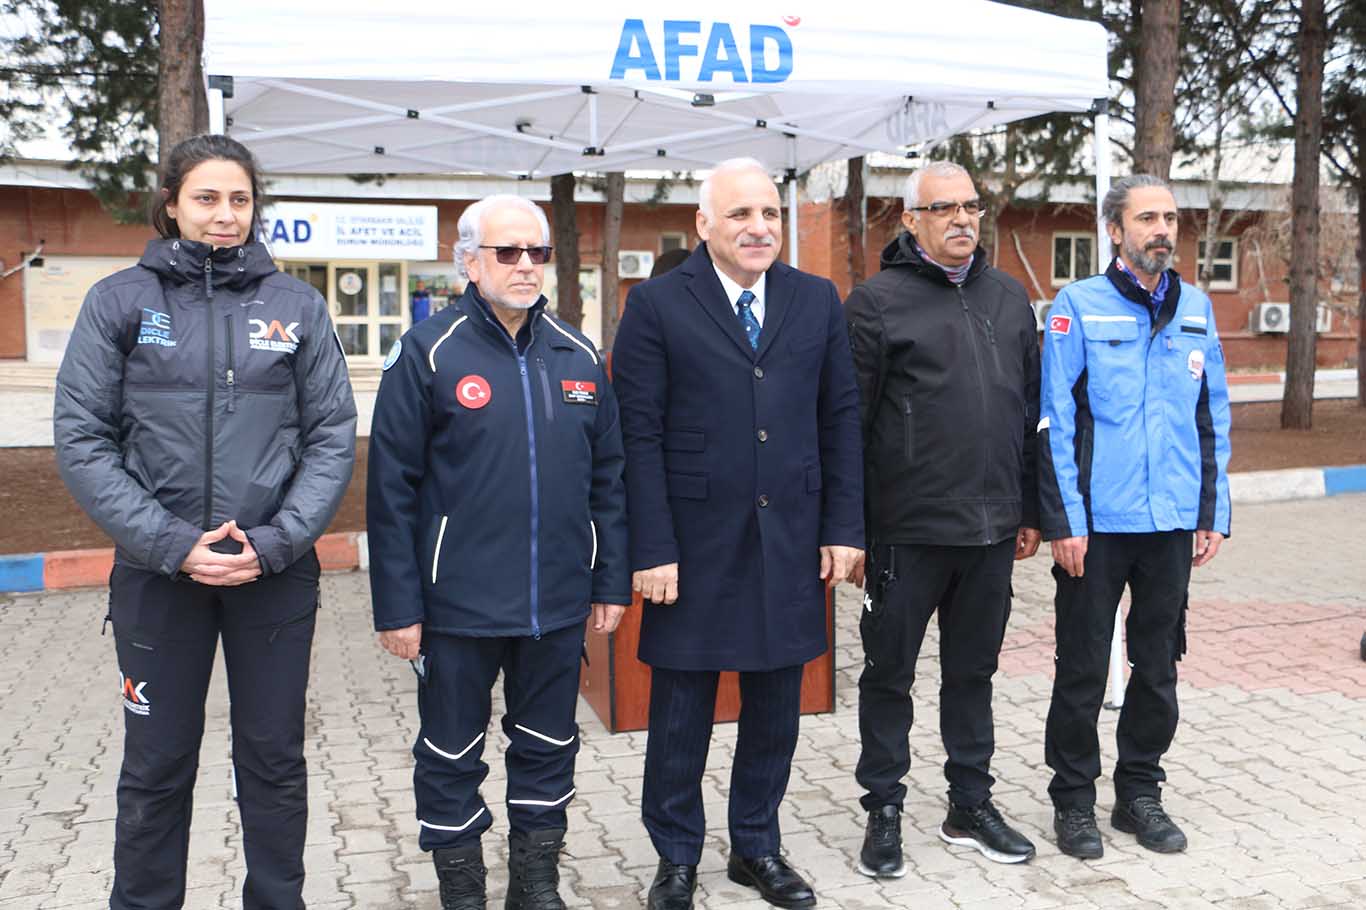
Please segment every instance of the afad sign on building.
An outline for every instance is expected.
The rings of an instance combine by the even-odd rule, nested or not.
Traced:
[[[648,23],[642,19],[628,19],[624,21],[610,73],[611,80],[638,80],[692,83],[770,84],[784,82],[792,75],[794,62],[793,45],[788,29],[800,25],[800,17],[783,17],[784,26],[768,24],[737,24],[696,20],[666,20]]]
[[[264,211],[262,238],[276,258],[294,260],[304,259],[325,260],[338,259],[431,261],[437,259],[437,208],[433,206],[404,205],[341,204],[285,201],[268,205]]]

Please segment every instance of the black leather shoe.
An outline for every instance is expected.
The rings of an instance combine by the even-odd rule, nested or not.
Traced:
[[[899,878],[905,875],[907,870],[904,862],[900,824],[900,810],[895,805],[885,805],[872,810],[868,814],[865,836],[859,858],[858,871],[863,875],[880,878]]]
[[[1112,812],[1111,823],[1116,830],[1136,835],[1139,845],[1155,852],[1164,853],[1174,853],[1184,851],[1187,846],[1187,837],[1170,818],[1164,810],[1159,799],[1151,796],[1140,796],[1128,802],[1117,803]]]
[[[989,860],[1001,863],[1024,863],[1035,855],[1035,845],[1008,824],[989,799],[979,806],[966,808],[951,804],[946,818],[939,832],[940,839],[947,843],[973,847]]]
[[[736,883],[758,889],[762,898],[768,903],[786,910],[804,910],[815,906],[816,900],[813,890],[781,855],[775,854],[753,859],[749,859],[733,854],[729,857],[727,873],[730,880]]]
[[[648,910],[693,910],[693,895],[696,884],[696,866],[692,865],[671,863],[661,857],[658,864],[656,875],[649,891],[647,905]]]
[[[1103,844],[1092,807],[1055,808],[1054,825],[1058,848],[1062,853],[1081,859],[1099,859],[1103,854]]]

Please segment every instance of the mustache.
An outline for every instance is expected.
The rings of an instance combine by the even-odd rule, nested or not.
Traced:
[[[959,237],[965,237],[969,239],[975,240],[977,235],[973,229],[968,227],[951,228],[944,236],[944,240],[950,240]]]
[[[1169,252],[1173,252],[1173,244],[1168,240],[1160,239],[1151,242],[1144,247],[1145,251],[1156,250],[1160,249]]]
[[[769,247],[774,245],[774,241],[772,237],[768,236],[757,237],[743,236],[739,240],[740,246],[754,246]]]

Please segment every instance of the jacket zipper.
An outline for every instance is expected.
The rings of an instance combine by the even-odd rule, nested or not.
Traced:
[[[554,406],[547,369],[543,358],[538,356],[536,360],[538,370],[544,399],[547,422],[554,422]]]
[[[530,505],[530,597],[532,637],[538,640],[542,637],[539,622],[539,505],[535,426],[532,395],[527,360],[524,354],[518,350],[516,342],[503,327],[486,314],[482,314],[507,341],[517,361],[523,394],[529,455]],[[528,351],[534,346],[534,321],[528,325],[529,336]]]
[[[912,398],[908,395],[903,398],[904,455],[909,468],[914,456],[914,431]]]
[[[216,344],[213,313],[212,264],[211,257],[206,257],[204,264],[204,285],[209,317],[206,321],[208,329],[207,360],[207,388],[205,422],[205,466],[203,530],[212,529],[213,511],[213,420],[215,404],[216,369]]]
[[[965,321],[972,350],[979,383],[979,394],[981,401],[981,412],[984,423],[988,418],[988,407],[986,391],[986,384],[978,342],[971,315],[961,285],[957,290]],[[988,490],[990,449],[984,432],[982,439],[983,461],[982,492],[984,499],[982,503],[983,527],[983,539],[985,544],[990,544],[990,523],[985,497]]]
[[[235,359],[232,311],[229,309],[225,314],[225,329],[227,333],[227,368],[226,372],[227,400],[227,410],[230,414],[235,411]]]

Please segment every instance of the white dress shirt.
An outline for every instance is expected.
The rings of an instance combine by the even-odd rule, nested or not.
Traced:
[[[731,308],[739,318],[738,300],[743,290],[749,290],[754,296],[754,300],[750,304],[751,311],[761,328],[764,322],[766,273],[761,274],[754,286],[750,288],[743,288],[713,263],[713,267],[729,300]]]

